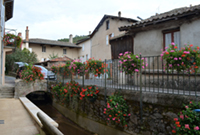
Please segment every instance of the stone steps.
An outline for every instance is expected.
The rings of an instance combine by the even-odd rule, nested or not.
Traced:
[[[14,91],[15,87],[1,86],[0,89],[0,98],[14,98]]]

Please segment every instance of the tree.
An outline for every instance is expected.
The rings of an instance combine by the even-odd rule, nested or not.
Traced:
[[[6,55],[6,73],[8,73],[10,71],[16,71],[16,67],[14,63],[15,62],[25,62],[29,64],[30,63],[34,63],[38,62],[37,57],[37,56],[33,51],[32,53],[27,49],[26,48],[22,50],[17,48],[12,54]]]
[[[73,43],[75,43],[79,40],[86,38],[87,38],[89,37],[84,35],[80,36],[76,35],[73,39]],[[69,42],[69,38],[65,38],[61,39],[58,39],[58,41],[67,42]]]
[[[54,54],[54,52],[51,54],[49,54],[49,59],[51,59],[49,60],[54,59],[58,57],[58,53],[56,54]]]

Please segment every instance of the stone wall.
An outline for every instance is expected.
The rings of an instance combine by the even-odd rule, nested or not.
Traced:
[[[188,104],[190,100],[195,100],[195,97],[190,96],[176,95],[167,94],[153,93],[146,92],[142,94],[142,122],[141,119],[140,96],[140,92],[131,91],[125,90],[120,90],[121,93],[127,101],[128,105],[130,109],[131,116],[128,122],[128,127],[124,129],[110,124],[107,125],[105,119],[105,115],[103,114],[103,110],[105,105],[104,96],[104,89],[100,89],[100,92],[96,101],[92,103],[86,100],[70,100],[68,103],[60,104],[59,101],[54,101],[54,106],[62,113],[67,117],[71,118],[71,119],[84,128],[91,130],[90,126],[92,125],[87,120],[95,122],[95,126],[99,127],[93,127],[93,133],[94,131],[100,135],[108,134],[107,127],[111,128],[114,131],[118,131],[122,134],[127,134],[150,135],[168,135],[172,134],[173,124],[173,118],[177,117],[177,115],[183,108],[182,104]],[[107,89],[107,97],[113,93],[117,91],[113,89]],[[197,101],[200,101],[200,98],[197,98]],[[68,109],[64,111],[63,108]],[[109,133],[111,133],[110,131],[109,129]],[[117,134],[119,133],[114,133]]]
[[[36,91],[47,91],[47,80],[37,80],[34,82],[28,82],[28,83],[24,81],[21,79],[16,79],[15,82],[15,89],[14,98],[24,97],[30,93]]]

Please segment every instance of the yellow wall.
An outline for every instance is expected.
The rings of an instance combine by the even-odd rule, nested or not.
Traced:
[[[123,26],[131,23],[125,20],[113,19],[108,18],[108,19],[105,20],[98,30],[94,35],[92,38],[92,57],[94,57],[96,59],[100,59],[102,60],[107,59],[111,59],[111,47],[110,45],[106,45],[106,35],[108,35],[114,33],[114,36],[116,36],[120,34],[122,34],[125,32],[121,32],[117,29],[121,26]],[[107,31],[106,28],[106,21],[109,20],[110,26],[110,27]]]
[[[47,58],[45,59],[49,58],[50,53],[52,56],[53,52],[55,55],[58,54],[58,57],[66,56],[72,59],[77,58],[78,54],[77,52],[78,52],[77,48],[62,47],[56,46],[53,47],[46,45],[46,52],[42,52],[42,46],[38,44],[29,44],[29,48],[32,48],[32,52],[35,52],[37,54],[37,58],[39,62],[40,60],[41,62],[42,58]],[[67,53],[65,54],[63,54],[63,49],[67,49]]]
[[[79,50],[78,48],[78,56],[77,59],[78,57],[83,60],[81,61],[84,62],[87,60],[86,58],[86,55],[88,55],[88,59],[92,56],[90,56],[91,54],[91,40],[90,39],[84,42],[79,44],[78,46],[82,46],[83,47],[84,44],[84,51],[81,47]]]

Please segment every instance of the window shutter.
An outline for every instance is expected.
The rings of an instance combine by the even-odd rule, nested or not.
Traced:
[[[110,44],[109,43],[109,35],[106,35],[106,45]]]

